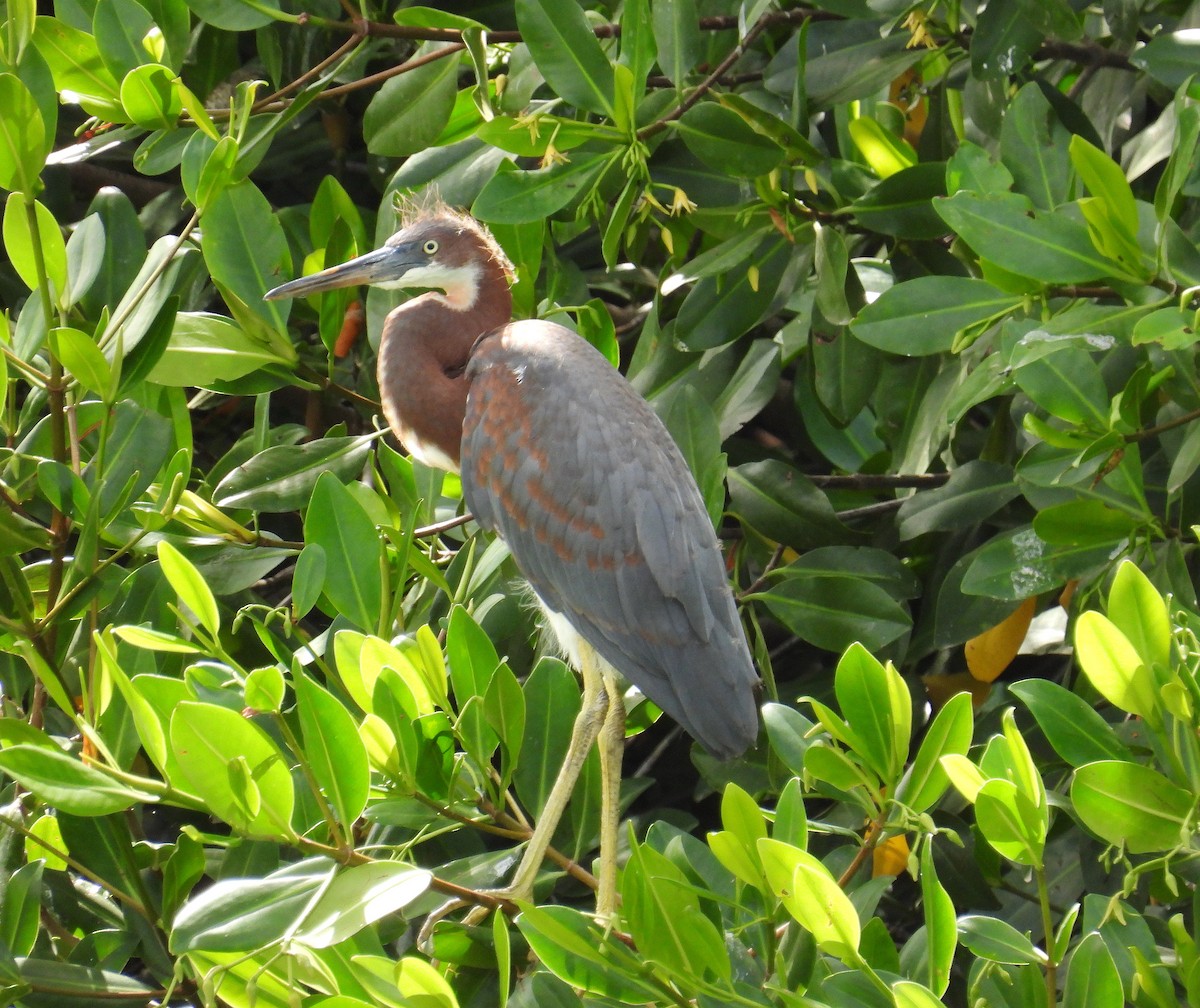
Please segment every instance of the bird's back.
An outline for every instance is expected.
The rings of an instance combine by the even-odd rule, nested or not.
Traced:
[[[672,439],[650,407],[595,349],[569,330],[545,321],[518,321],[487,334],[477,343],[467,370],[469,386],[461,465],[465,499],[482,525],[495,529],[508,545],[517,564],[543,603],[561,616],[612,665],[718,757],[732,758],[752,745],[757,734],[757,680],[726,577],[721,552],[692,475]]]

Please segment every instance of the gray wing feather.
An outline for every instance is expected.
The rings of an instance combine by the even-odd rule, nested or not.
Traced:
[[[470,388],[461,450],[464,497],[481,524],[497,531],[541,600],[565,618],[609,662],[717,756],[730,757],[742,753],[757,736],[756,676],[728,585],[720,550],[693,478],[674,443],[652,410],[598,352],[571,331],[548,322],[524,321],[499,329],[479,342],[468,369]]]

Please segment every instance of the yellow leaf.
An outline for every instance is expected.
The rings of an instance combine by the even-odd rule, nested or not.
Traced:
[[[872,877],[887,876],[897,876],[906,870],[910,853],[910,849],[905,835],[901,834],[889,838],[879,843],[872,852]]]
[[[990,692],[990,684],[978,681],[967,672],[942,675],[930,675],[922,678],[928,696],[935,710],[941,709],[952,697],[961,692],[971,693],[972,707],[978,711]]]
[[[967,642],[965,646],[965,655],[968,668],[972,676],[978,681],[991,683],[1006,669],[1016,655],[1021,644],[1024,640],[1036,608],[1036,597],[1027,599],[1002,622]]]

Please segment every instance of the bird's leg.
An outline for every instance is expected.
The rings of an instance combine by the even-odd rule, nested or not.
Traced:
[[[583,688],[581,709],[574,723],[571,739],[561,769],[537,821],[537,825],[507,892],[512,899],[532,899],[534,881],[550,842],[568,803],[587,755],[606,721],[606,714],[611,708],[610,694],[597,666],[597,655],[585,644],[581,671]]]
[[[597,907],[597,915],[604,924],[611,923],[617,908],[617,893],[616,880],[622,763],[625,735],[625,714],[622,691],[615,672],[605,663],[601,670],[604,691],[608,697],[608,704],[599,738],[601,777],[601,810]]]

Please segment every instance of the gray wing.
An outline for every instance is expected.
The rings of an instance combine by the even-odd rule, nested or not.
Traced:
[[[546,605],[563,616],[611,664],[718,757],[729,758],[742,753],[757,737],[757,680],[726,577],[721,553],[693,477],[668,432],[648,405],[596,350],[575,334],[550,322],[522,321],[492,332],[478,342],[467,372],[470,387],[461,448],[464,498],[482,525],[495,529],[508,545],[519,568]]]

